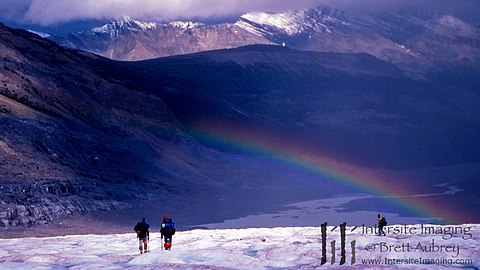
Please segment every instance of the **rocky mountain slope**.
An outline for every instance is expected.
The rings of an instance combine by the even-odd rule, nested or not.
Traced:
[[[104,70],[116,70],[126,68],[119,63],[87,53],[64,48],[35,34],[22,30],[15,30],[0,24],[0,127],[0,226],[6,228],[48,223],[61,216],[128,208],[143,203],[150,203],[152,207],[165,206],[165,200],[175,200],[174,207],[185,207],[189,212],[209,210],[210,214],[205,216],[203,222],[219,221],[223,218],[244,214],[270,206],[264,202],[282,201],[296,196],[306,198],[308,191],[295,194],[289,191],[292,185],[277,177],[276,173],[247,165],[251,160],[244,161],[235,155],[220,152],[202,145],[186,131],[184,125],[159,96],[131,83],[128,79],[107,74]],[[157,212],[148,208],[132,210],[136,213],[149,217]],[[265,194],[264,188],[272,187],[272,183],[279,184],[276,195]],[[146,82],[159,75],[158,71],[147,74]],[[252,197],[233,212],[232,207],[239,206],[246,196]],[[250,188],[260,178],[265,182],[256,184],[254,189]],[[128,210],[126,216],[138,218]],[[223,201],[224,196],[230,199]]]
[[[399,66],[408,75],[417,79],[424,79],[429,73],[459,65],[478,68],[480,64],[480,31],[475,27],[447,14],[442,15],[425,13],[387,14],[376,14],[359,18],[347,16],[343,11],[324,6],[318,8],[280,13],[271,13],[257,12],[244,14],[233,24],[206,25],[188,22],[174,22],[166,24],[140,22],[129,18],[116,21],[88,31],[49,38],[65,46],[90,51],[113,59],[124,60],[137,60],[216,49],[236,47],[253,44],[275,44],[306,51],[360,53],[368,53]]]
[[[196,163],[208,163],[208,159],[195,157],[196,150],[188,144],[196,144],[182,132],[182,128],[168,107],[161,99],[150,94],[131,90],[117,82],[111,81],[98,75],[92,63],[111,62],[90,54],[74,52],[59,46],[54,43],[22,30],[14,30],[0,25],[0,83],[0,166],[2,173],[0,177],[0,226],[25,225],[45,222],[66,214],[75,214],[96,210],[109,210],[128,206],[126,199],[160,197],[172,193],[181,193],[202,183],[202,169],[193,168]]]
[[[64,46],[89,51],[116,60],[140,60],[172,55],[193,53],[194,52],[237,47],[256,43],[271,44],[266,38],[250,33],[235,25],[229,24],[207,25],[192,22],[176,21],[165,24],[153,22],[143,22],[125,17],[88,31],[76,33],[70,33],[62,36],[50,37],[54,41]]]
[[[286,44],[295,49],[331,52],[365,52],[397,65],[410,75],[416,77],[423,73],[452,63],[479,66],[480,32],[474,27],[452,16],[425,13],[421,14],[376,14],[359,18],[353,18],[346,16],[343,12],[327,7],[276,14],[262,13],[252,13],[243,15],[236,24],[250,32],[263,36],[278,44]]]
[[[427,167],[480,162],[477,131],[480,127],[479,70],[458,68],[458,72],[438,72],[421,81],[413,80],[394,64],[363,53],[331,53],[305,52],[279,46],[260,45],[134,62],[117,62],[88,53],[67,49],[27,31],[11,29],[2,25],[0,29],[0,170],[0,226],[28,225],[48,222],[60,216],[127,207],[140,200],[158,206],[171,199],[191,212],[207,213],[205,223],[264,209],[275,203],[349,193],[357,191],[315,176],[316,185],[302,185],[296,180],[308,177],[305,172],[297,173],[292,169],[279,177],[278,165],[257,154],[247,155],[198,135],[202,132],[209,134],[249,136],[242,139],[249,143],[248,139],[273,142],[281,149],[285,147],[310,150],[300,153],[324,155],[328,158],[369,168],[396,169],[403,168],[416,169]],[[461,188],[469,187],[462,196],[463,209],[478,207],[478,188],[462,181]],[[425,187],[441,189],[434,178]],[[413,181],[404,185],[422,184]]]

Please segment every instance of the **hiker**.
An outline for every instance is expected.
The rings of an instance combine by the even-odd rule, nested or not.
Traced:
[[[134,231],[137,233],[137,236],[139,240],[139,246],[140,254],[146,253],[148,250],[149,233],[149,229],[150,225],[145,222],[145,218],[142,218],[142,221],[137,223],[134,227]]]
[[[383,228],[387,225],[387,222],[384,216],[383,218],[379,213],[377,217],[378,223],[379,232],[378,235],[381,236],[383,234],[385,237],[386,235]]]
[[[171,218],[170,218],[166,215],[165,215],[162,222],[161,227],[161,231],[160,229],[162,239],[164,239],[164,246],[165,250],[171,250],[172,244],[172,237],[175,233],[176,232],[175,225]]]

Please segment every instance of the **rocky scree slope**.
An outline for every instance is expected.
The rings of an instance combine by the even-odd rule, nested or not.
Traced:
[[[181,127],[168,107],[157,96],[128,89],[121,84],[101,77],[95,70],[95,64],[99,62],[111,63],[111,61],[86,53],[65,49],[50,41],[23,30],[15,30],[0,24],[0,227],[44,223],[63,215],[77,214],[97,210],[109,210],[130,206],[125,200],[159,198],[167,194],[176,194],[197,188],[203,180],[201,170],[193,170],[192,165],[201,162],[201,148],[194,149],[195,142],[184,134]],[[191,165],[181,159],[182,155],[187,156]],[[180,144],[184,147],[171,147]]]

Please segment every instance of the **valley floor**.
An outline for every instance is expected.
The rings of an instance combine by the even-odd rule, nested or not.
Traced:
[[[421,269],[448,269],[452,268],[477,269],[480,265],[480,241],[479,225],[468,224],[451,226],[427,225],[389,225],[386,236],[375,236],[375,228],[367,227],[345,227],[345,264],[339,265],[342,259],[341,228],[336,226],[326,226],[324,241],[322,237],[321,227],[292,227],[178,231],[173,238],[173,249],[169,251],[162,250],[160,233],[151,233],[149,252],[140,256],[135,233],[103,235],[77,235],[37,238],[0,239],[0,269],[250,269],[314,269],[331,268],[376,269],[382,268]],[[324,254],[326,263],[321,265]],[[322,242],[326,252],[322,254]],[[332,244],[335,251],[332,257]]]

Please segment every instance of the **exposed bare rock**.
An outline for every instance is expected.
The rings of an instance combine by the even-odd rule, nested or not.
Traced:
[[[311,153],[340,162],[377,169],[410,169],[480,162],[480,145],[477,132],[480,128],[479,68],[470,61],[458,63],[455,54],[445,62],[433,63],[436,69],[421,74],[422,80],[413,79],[403,66],[366,53],[306,52],[280,46],[256,45],[134,62],[117,62],[90,53],[64,48],[35,34],[0,26],[0,226],[18,226],[47,222],[59,216],[127,207],[132,200],[144,200],[156,206],[168,199],[196,209],[214,209],[208,219],[220,212],[226,218],[280,202],[328,194],[335,183],[321,176],[322,185],[301,186],[297,176],[309,177],[306,172],[285,174],[262,164],[273,164],[261,155],[250,154],[240,155],[234,145],[222,143],[238,135],[241,142],[271,142],[280,151],[285,146],[303,153]],[[469,189],[460,205],[465,209],[478,207],[478,187],[463,182],[459,189]],[[178,22],[172,26],[187,32],[204,26]],[[281,34],[298,38],[295,28]],[[440,21],[458,27],[462,25],[447,18]],[[332,13],[332,23],[347,27]],[[139,24],[147,30],[158,26],[151,24]],[[421,187],[430,192],[440,184],[432,180],[437,186]],[[212,139],[209,134],[221,136],[226,132],[226,138]],[[460,34],[471,35],[466,27]]]
[[[279,13],[253,12],[242,15],[235,23],[228,23],[209,25],[190,22],[174,22],[167,24],[140,21],[129,18],[123,18],[92,30],[58,36],[48,37],[65,46],[88,51],[113,59],[122,60],[139,60],[218,49],[225,49],[256,44],[275,44],[305,51],[353,53],[369,53],[378,58],[395,64],[411,77],[417,79],[425,79],[430,73],[460,65],[478,68],[480,64],[480,30],[448,14],[375,14],[360,18],[347,16],[344,12],[327,6],[321,6],[317,8]]]
[[[187,190],[190,174],[199,172],[186,170],[173,173],[178,165],[172,152],[163,153],[173,141],[186,142],[190,141],[168,107],[161,99],[150,94],[128,89],[122,83],[100,77],[91,63],[111,62],[90,54],[73,52],[27,31],[13,30],[0,24],[0,152],[0,226],[31,225],[49,221],[63,215],[70,215],[99,210],[109,210],[129,206],[122,200],[148,197],[157,199],[168,193],[180,193]],[[177,148],[178,154],[191,150]]]
[[[176,21],[166,24],[151,22],[143,22],[126,17],[88,31],[68,34],[50,38],[64,46],[89,51],[116,60],[140,60],[172,55],[185,54],[203,51],[228,48],[233,48],[253,44],[272,44],[267,39],[247,31],[233,24],[208,25],[190,22]]]

